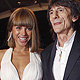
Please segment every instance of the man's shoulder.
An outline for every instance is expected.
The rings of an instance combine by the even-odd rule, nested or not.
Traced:
[[[52,43],[46,47],[41,53],[41,54],[45,53],[46,54],[50,52],[52,50],[54,43]]]
[[[47,46],[44,50],[51,50],[53,47],[54,43],[51,43],[51,44]]]

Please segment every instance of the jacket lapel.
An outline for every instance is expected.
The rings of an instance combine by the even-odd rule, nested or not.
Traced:
[[[73,68],[77,60],[80,55],[80,38],[79,33],[76,33],[75,39],[73,45],[72,44],[72,48],[70,52],[70,53],[67,64],[65,71],[64,77],[63,80],[68,80],[66,79],[70,76],[69,75]]]
[[[50,65],[50,71],[52,79],[50,80],[55,80],[53,74],[53,63],[56,51],[56,47],[57,39],[56,40],[53,47],[51,52]]]

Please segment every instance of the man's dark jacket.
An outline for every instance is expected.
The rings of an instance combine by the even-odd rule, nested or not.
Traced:
[[[75,38],[71,49],[69,57],[67,63],[64,75],[63,80],[80,80],[80,33],[78,32],[76,32]],[[55,80],[54,77],[54,75],[52,71],[53,69],[52,70],[53,66],[53,63],[56,51],[56,46],[57,40],[56,38],[54,45],[53,43],[50,45],[45,49],[41,52],[41,58],[42,62],[43,72],[44,80]]]

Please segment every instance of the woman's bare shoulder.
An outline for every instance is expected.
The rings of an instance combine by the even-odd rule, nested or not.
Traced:
[[[4,49],[0,50],[0,63],[1,61],[3,56],[7,49]]]
[[[39,48],[39,52],[40,52],[45,49]]]
[[[41,48],[39,48],[39,54],[40,58],[42,56],[40,54],[43,49]]]
[[[3,49],[1,50],[0,51],[0,55],[5,53],[7,49]]]

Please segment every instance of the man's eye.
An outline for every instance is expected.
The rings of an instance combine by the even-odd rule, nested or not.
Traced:
[[[59,9],[59,12],[62,12],[63,10],[64,9]]]
[[[53,11],[48,12],[51,14],[53,14]]]

